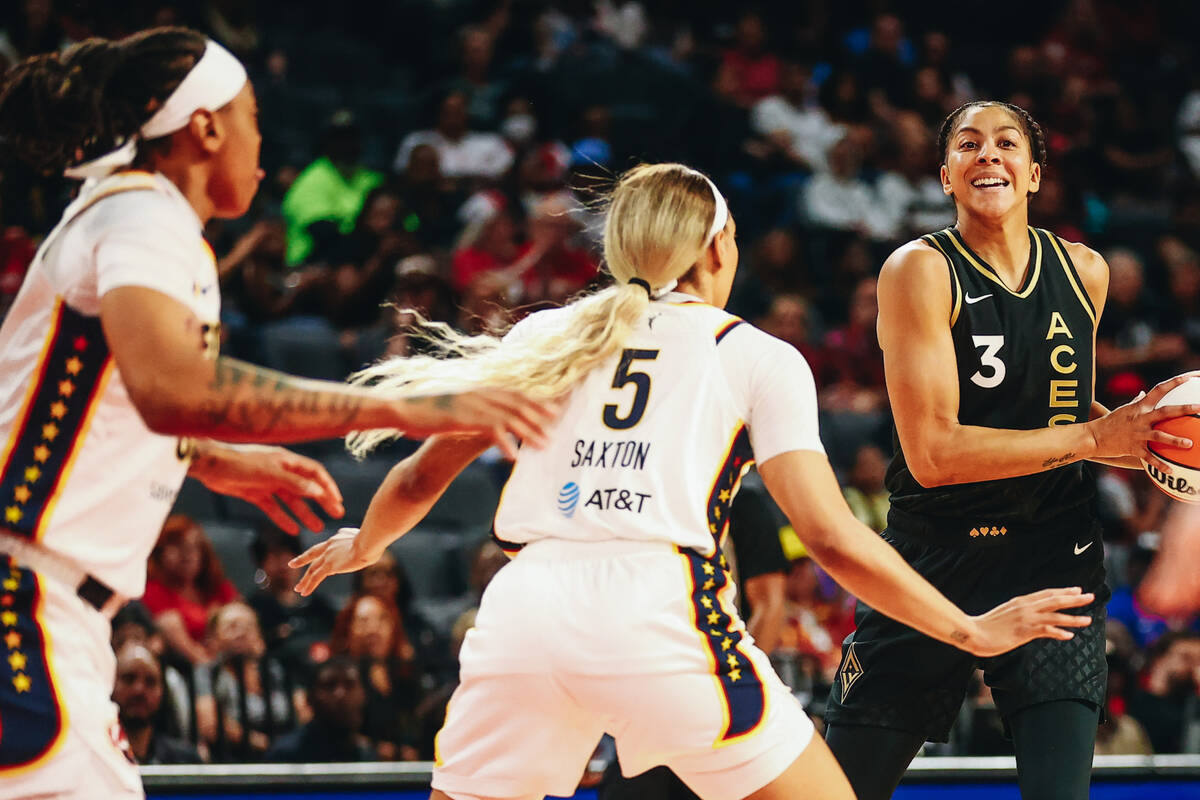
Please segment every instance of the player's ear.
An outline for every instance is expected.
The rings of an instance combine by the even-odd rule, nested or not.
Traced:
[[[942,163],[939,174],[944,194],[949,196],[953,194],[953,190],[949,178],[949,170],[945,163]]]
[[[218,115],[205,109],[200,109],[193,113],[189,121],[187,129],[200,149],[207,153],[211,154],[220,149],[225,137],[225,131],[224,126]]]
[[[1028,190],[1031,195],[1038,192],[1040,188],[1041,174],[1041,165],[1037,163],[1034,163],[1031,168],[1030,182]]]

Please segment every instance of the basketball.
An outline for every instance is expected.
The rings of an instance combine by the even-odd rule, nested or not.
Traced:
[[[1159,443],[1152,443],[1148,446],[1157,455],[1172,466],[1173,475],[1165,475],[1153,466],[1143,461],[1144,468],[1156,486],[1174,499],[1192,503],[1200,503],[1200,447],[1185,449]],[[1154,427],[1159,430],[1200,443],[1200,417],[1192,414],[1160,421]],[[1200,378],[1192,378],[1164,395],[1155,407],[1200,403]]]

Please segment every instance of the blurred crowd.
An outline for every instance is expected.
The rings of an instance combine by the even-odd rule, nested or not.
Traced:
[[[599,250],[603,191],[620,171],[640,161],[679,160],[707,171],[726,194],[738,223],[742,264],[729,309],[800,349],[812,366],[820,391],[822,437],[855,515],[879,530],[887,517],[883,473],[893,445],[881,356],[875,337],[875,277],[886,253],[904,240],[954,223],[954,208],[937,179],[936,130],[947,113],[969,98],[999,98],[1027,108],[1045,129],[1050,163],[1031,206],[1032,223],[1102,251],[1111,267],[1111,286],[1097,341],[1097,399],[1111,406],[1200,362],[1200,62],[1193,41],[1200,7],[1184,0],[1015,2],[986,20],[948,3],[808,2],[754,6],[697,0],[405,0],[384,4],[296,0],[283,9],[263,0],[20,1],[0,19],[0,64],[96,35],[115,36],[156,24],[186,24],[209,32],[245,60],[259,97],[265,175],[254,209],[240,221],[214,221],[207,232],[222,275],[224,352],[291,372],[336,380],[380,356],[421,351],[408,327],[416,314],[469,331],[493,331],[605,281]],[[306,599],[291,592],[298,541],[269,531],[248,510],[186,490],[155,551],[146,596],[123,613],[113,631],[120,669],[114,694],[138,759],[147,761],[427,759],[456,677],[456,654],[482,588],[504,559],[486,538],[504,465],[473,464],[456,498],[375,568]],[[1133,593],[1155,549],[1168,501],[1138,472],[1098,470],[1112,598],[1109,627],[1110,694],[1099,753],[1200,752],[1200,626],[1195,619],[1162,619],[1140,608]],[[776,664],[819,717],[854,605],[805,555],[778,518],[790,560]],[[0,165],[0,314],[9,307],[36,247],[71,194],[70,183],[6,162]],[[346,492],[349,522],[360,520],[371,491],[404,445],[359,465],[332,445],[314,447]],[[944,754],[1009,753],[986,687],[979,683]]]

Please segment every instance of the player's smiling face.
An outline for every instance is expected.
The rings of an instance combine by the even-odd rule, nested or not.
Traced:
[[[1031,144],[1019,120],[1007,109],[996,105],[969,108],[960,118],[947,143],[941,175],[944,192],[954,196],[956,203],[973,213],[985,216],[1001,216],[1027,203],[1028,194],[1039,189],[1041,166],[1033,161]]]

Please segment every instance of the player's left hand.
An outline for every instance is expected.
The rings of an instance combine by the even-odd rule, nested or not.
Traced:
[[[244,500],[256,506],[284,531],[295,536],[299,531],[299,526],[285,508],[310,530],[318,532],[326,527],[305,501],[315,501],[330,517],[341,518],[344,514],[342,496],[331,476],[319,462],[280,447],[242,445],[234,446],[211,442],[197,444],[197,451],[188,474],[198,479],[210,490]]]
[[[289,567],[298,568],[308,565],[308,569],[295,586],[295,591],[303,596],[309,596],[325,578],[335,574],[357,571],[375,562],[381,554],[369,554],[361,552],[356,545],[356,538],[359,533],[359,528],[342,528],[334,536],[313,546],[289,562]]]

